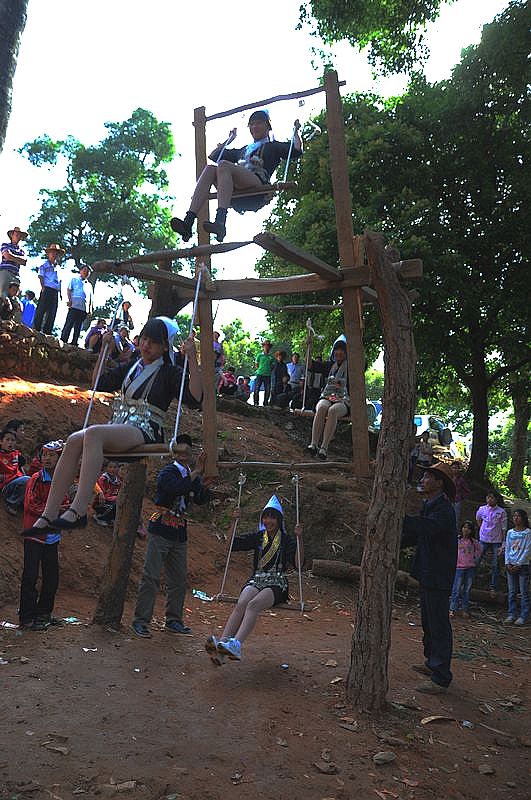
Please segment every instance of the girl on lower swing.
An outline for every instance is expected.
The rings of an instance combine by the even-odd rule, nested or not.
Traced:
[[[292,565],[301,570],[304,559],[302,523],[294,526],[294,537],[286,532],[282,507],[277,495],[273,495],[262,511],[259,528],[256,532],[233,537],[231,551],[254,550],[253,574],[242,589],[237,604],[228,619],[220,640],[212,634],[206,641],[205,648],[213,663],[219,667],[223,664],[226,656],[232,660],[240,661],[242,644],[253,630],[260,612],[287,601],[288,597],[288,582],[284,572]],[[241,512],[237,508],[233,513],[234,526],[236,526]]]

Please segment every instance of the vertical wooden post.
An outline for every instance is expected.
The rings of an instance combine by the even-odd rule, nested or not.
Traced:
[[[203,447],[207,455],[205,474],[214,477],[218,475],[217,454],[216,396],[214,374],[213,327],[212,301],[204,297],[198,302],[198,311],[201,334],[201,366],[203,381],[203,411],[202,415]],[[199,176],[206,164],[207,159],[206,148],[206,122],[205,107],[199,107],[194,110],[195,143],[196,161],[196,175]],[[208,200],[199,211],[197,223],[198,237],[198,244],[209,244],[210,240],[209,234],[204,231],[202,222],[208,219]],[[210,268],[210,259],[202,258],[201,262]],[[196,261],[196,275],[200,265],[200,261]]]
[[[355,257],[352,222],[352,210],[343,115],[337,73],[329,70],[325,75],[325,84],[329,143],[330,165],[334,198],[340,267],[360,266],[360,259]],[[345,334],[347,338],[347,357],[351,406],[353,461],[354,471],[357,476],[364,477],[369,474],[369,448],[365,382],[364,377],[365,357],[363,347],[363,327],[361,297],[361,290],[356,288],[343,289],[343,309]]]

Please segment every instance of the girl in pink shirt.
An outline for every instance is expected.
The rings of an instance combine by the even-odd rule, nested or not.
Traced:
[[[468,520],[462,523],[458,539],[458,549],[456,569],[452,590],[450,605],[450,616],[453,617],[458,610],[460,598],[461,602],[462,615],[468,618],[469,597],[475,573],[475,569],[481,554],[481,546],[475,537],[475,528],[474,523]]]

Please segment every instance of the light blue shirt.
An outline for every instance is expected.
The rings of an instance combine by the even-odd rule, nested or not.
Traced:
[[[39,267],[38,276],[43,279],[44,287],[53,289],[59,292],[61,287],[61,282],[60,282],[57,270],[57,264],[51,262],[47,260]]]
[[[77,309],[85,312],[89,311],[91,307],[92,287],[88,279],[83,279],[80,275],[72,276],[67,288],[71,291],[71,308]]]

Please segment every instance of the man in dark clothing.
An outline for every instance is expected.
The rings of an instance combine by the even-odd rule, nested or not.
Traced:
[[[425,499],[420,517],[405,516],[402,533],[402,547],[416,545],[416,551],[411,567],[411,575],[419,581],[419,586],[425,665],[413,666],[414,670],[430,677],[431,681],[416,687],[418,691],[433,694],[444,693],[452,680],[450,666],[452,651],[452,632],[449,617],[449,599],[457,561],[457,540],[455,515],[452,503],[455,497],[455,485],[450,467],[443,463],[437,463],[425,470],[421,483]]]

